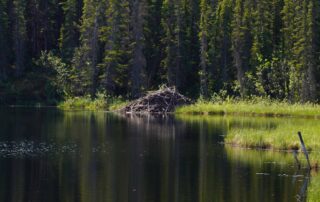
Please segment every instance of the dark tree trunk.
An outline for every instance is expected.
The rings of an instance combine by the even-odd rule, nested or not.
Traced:
[[[141,94],[141,90],[143,86],[145,83],[145,74],[146,60],[143,51],[144,47],[143,40],[144,40],[143,29],[144,20],[143,19],[145,10],[144,7],[144,0],[134,0],[133,2],[132,15],[131,20],[132,18],[132,23],[131,21],[133,32],[132,30],[134,44],[133,51],[133,56],[131,68],[131,93],[132,97],[136,98],[140,96]]]

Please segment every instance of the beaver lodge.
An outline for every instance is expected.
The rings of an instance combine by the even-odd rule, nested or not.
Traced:
[[[144,113],[167,113],[174,112],[175,108],[182,105],[191,104],[191,99],[188,98],[181,94],[177,92],[176,88],[172,87],[168,87],[155,91],[150,92],[145,96],[133,101],[123,108],[119,110],[121,111],[119,112],[128,113],[135,113],[139,114]]]

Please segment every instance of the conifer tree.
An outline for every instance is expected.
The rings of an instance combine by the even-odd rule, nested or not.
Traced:
[[[199,30],[200,20],[200,6],[199,2],[191,0],[181,0],[181,10],[180,15],[181,23],[180,50],[181,54],[179,75],[180,81],[180,88],[179,88],[181,92],[190,96],[198,96],[199,94],[200,79],[199,78],[200,53],[200,43],[199,36],[200,28]],[[193,83],[193,86],[188,84]]]
[[[299,20],[296,15],[296,11],[298,7],[298,3],[292,2],[294,1],[284,0],[284,6],[282,11],[283,17],[283,26],[282,30],[283,36],[283,48],[285,60],[289,69],[289,96],[292,101],[297,100],[300,94],[299,90],[301,87],[300,82],[299,75],[299,70],[294,49],[297,40],[299,24]]]
[[[316,57],[315,48],[316,32],[314,2],[311,0],[301,0],[297,1],[284,1],[283,18],[284,24],[283,28],[284,42],[285,57],[290,68],[289,74],[290,82],[289,88],[290,92],[290,99],[293,101],[310,101],[315,100],[316,90],[316,81],[314,77],[316,68]]]
[[[164,35],[161,42],[165,45],[164,52],[165,56],[162,62],[163,67],[166,71],[167,82],[169,86],[174,86],[178,88],[180,87],[180,81],[181,55],[181,21],[182,23],[181,14],[181,0],[174,1],[172,0],[164,0],[162,10],[163,15],[162,24],[164,31]]]
[[[245,12],[244,5],[244,1],[240,0],[236,0],[235,3],[234,10],[234,14],[232,24],[232,47],[234,60],[234,64],[236,68],[237,74],[237,80],[239,84],[240,92],[241,96],[245,96],[245,74],[244,59],[244,55],[246,32],[246,27],[244,19]]]
[[[281,22],[279,22],[280,10],[281,5],[278,0],[271,1],[259,0],[253,6],[253,11],[252,20],[253,25],[252,34],[253,40],[251,50],[251,59],[250,64],[252,67],[253,77],[254,75],[255,88],[254,90],[256,94],[261,95],[267,95],[272,97],[281,98],[285,97],[285,83],[286,75],[281,76],[278,72],[285,72],[280,65],[280,57],[279,53],[281,53],[280,48],[280,35],[280,28],[279,26]]]
[[[316,81],[315,77],[316,73],[317,58],[316,49],[316,12],[320,12],[315,9],[316,7],[314,0],[305,0],[303,4],[305,14],[304,15],[304,39],[305,37],[304,46],[303,57],[304,75],[302,85],[302,102],[312,101],[316,101]]]
[[[211,84],[210,87],[210,93],[217,92],[221,90],[226,90],[230,91],[231,89],[232,82],[231,82],[234,78],[233,70],[234,66],[232,54],[231,33],[231,26],[233,18],[233,0],[223,0],[215,3],[216,4],[211,4],[212,10],[211,12],[212,18],[210,26],[210,40],[209,44],[210,72],[212,75],[209,80]]]
[[[8,69],[9,65],[9,54],[10,50],[9,43],[9,23],[8,8],[8,4],[7,0],[0,0],[0,48],[0,81],[7,78]]]
[[[257,57],[262,55],[263,57],[267,59],[271,59],[272,54],[273,50],[273,41],[272,41],[274,21],[274,16],[272,12],[272,3],[269,2],[271,1],[262,0],[258,0],[255,4],[253,10],[252,21],[253,19],[253,31],[252,29],[253,41],[251,51],[252,63],[250,63],[254,66],[256,66],[258,62]]]
[[[53,55],[49,56],[62,65],[58,65],[63,73],[71,95],[85,95],[90,94],[93,98],[101,89],[109,95],[121,95],[133,98],[140,96],[142,91],[155,88],[164,83],[173,86],[186,95],[208,97],[217,91],[228,95],[245,96],[255,95],[281,99],[286,98],[293,102],[315,102],[319,99],[320,69],[320,2],[316,0],[201,0],[197,1],[191,0],[49,0],[45,1],[33,0],[0,0],[0,79],[13,84],[20,81],[26,82],[34,77],[44,78],[32,81],[35,85],[55,75],[33,67],[45,52]],[[56,57],[60,53],[61,59]]]
[[[78,94],[85,94],[89,93],[93,97],[95,96],[99,84],[98,81],[99,73],[98,68],[100,51],[99,44],[99,17],[102,11],[98,0],[85,0],[83,9],[82,22],[80,29],[81,36],[80,37],[80,47],[76,51],[73,61],[75,67],[78,73],[76,76],[80,86]]]
[[[162,26],[160,26],[162,18],[162,6],[163,0],[147,0],[146,3],[145,26],[144,30],[145,42],[145,51],[144,51],[146,59],[146,84],[147,88],[156,88],[159,84],[163,83],[163,72],[160,66],[163,55],[163,45],[161,42],[163,31]]]
[[[209,64],[208,51],[208,44],[209,18],[209,14],[210,16],[209,9],[209,2],[206,0],[201,0],[200,5],[201,10],[200,19],[200,31],[199,36],[201,49],[200,50],[200,68],[201,66],[200,75],[200,95],[207,99],[208,96],[208,68]]]
[[[26,42],[27,38],[26,23],[25,15],[26,5],[26,1],[24,0],[13,0],[13,17],[12,21],[13,29],[13,45],[15,60],[15,74],[18,78],[20,76],[24,73],[26,66]]]
[[[64,13],[64,18],[60,31],[59,46],[61,53],[62,58],[67,62],[70,62],[70,60],[73,56],[75,48],[80,45],[79,44],[79,39],[80,35],[79,30],[79,26],[81,15],[82,5],[82,1],[80,0],[66,0],[62,2],[63,15]]]
[[[130,13],[129,2],[126,0],[110,0],[106,13],[107,22],[105,27],[102,28],[103,36],[104,36],[101,40],[105,41],[105,46],[103,67],[105,71],[103,75],[103,83],[105,87],[106,92],[111,95],[118,93],[127,94],[128,82],[128,73],[129,63],[131,58],[130,35]]]
[[[144,18],[146,10],[145,5],[145,0],[132,0],[131,22],[132,30],[132,58],[130,68],[131,91],[132,97],[138,97],[141,95],[141,91],[145,83],[145,77],[146,59],[144,53],[144,22],[145,24]]]
[[[40,57],[42,51],[46,51],[58,48],[58,41],[60,25],[61,24],[59,14],[60,8],[58,5],[60,0],[48,0],[44,1],[34,0],[27,1],[26,16],[26,24],[28,53],[28,57],[36,59]]]

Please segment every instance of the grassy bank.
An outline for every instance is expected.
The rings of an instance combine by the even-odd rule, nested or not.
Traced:
[[[219,136],[219,141],[224,142],[225,145],[244,148],[276,150],[293,150],[291,149],[300,150],[301,148],[297,132],[301,131],[308,150],[311,151],[312,156],[318,153],[320,154],[320,121],[316,119],[295,118],[261,117],[230,116],[191,116],[179,114],[175,116],[179,120],[202,126],[198,129],[213,135],[216,133],[220,134]],[[318,159],[315,159],[318,163]]]
[[[259,118],[261,119],[254,118],[248,119],[244,118],[233,122],[238,124],[228,128],[228,133],[225,138],[225,143],[237,146],[249,148],[257,148],[279,150],[283,150],[300,149],[300,143],[297,134],[298,131],[302,131],[303,137],[306,143],[307,149],[311,150],[320,151],[320,137],[319,133],[320,129],[319,122],[318,120],[310,119],[299,119],[295,118],[287,119],[280,119],[282,118],[275,119]]]
[[[199,101],[193,105],[183,106],[176,109],[176,113],[181,114],[195,114],[200,115],[207,114],[212,115],[217,114],[221,114],[225,115],[228,114],[232,115],[267,116],[275,116],[273,117],[282,116],[292,116],[313,117],[320,118],[320,105],[314,104],[291,104],[287,102],[283,101],[274,101],[266,99],[258,98],[259,99],[245,100],[230,100],[215,102],[209,102]]]
[[[107,97],[103,95],[99,95],[94,99],[90,98],[90,96],[78,97],[71,98],[67,99],[59,104],[58,106],[60,109],[67,110],[104,110],[111,111],[119,109],[127,104],[127,103],[128,102],[121,98],[107,98]]]

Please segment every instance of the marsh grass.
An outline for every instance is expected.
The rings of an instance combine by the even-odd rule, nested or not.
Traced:
[[[234,99],[228,98],[230,99],[215,101],[204,101],[200,100],[194,104],[180,107],[176,109],[176,113],[179,114],[207,115],[214,115],[218,114],[227,115],[242,115],[275,117],[284,116],[314,117],[320,118],[320,105],[310,103],[306,103],[302,104],[301,103],[291,104],[286,101],[282,101],[272,100],[264,98],[253,98],[249,100],[240,100]]]
[[[121,98],[109,98],[108,101],[108,110],[113,111],[120,109],[126,106],[126,105],[130,102]]]
[[[176,117],[177,119],[193,123],[198,123],[207,127],[207,131],[219,130],[221,135],[223,138],[223,143],[227,146],[239,147],[243,148],[281,151],[300,150],[301,148],[299,139],[297,134],[298,130],[302,132],[303,138],[307,148],[311,154],[311,159],[315,165],[320,157],[320,120],[315,119],[274,117],[254,117],[232,116],[194,116],[178,114]]]
[[[307,193],[307,200],[305,201],[312,202],[318,202],[320,198],[320,191],[319,193],[320,187],[320,174],[318,173],[313,172],[312,174],[311,172],[311,178],[310,182],[308,186]]]
[[[108,97],[102,94],[98,94],[96,98],[93,99],[89,97],[91,96],[75,97],[67,99],[63,102],[58,105],[59,108],[65,110],[89,110],[93,111],[100,110],[107,110],[111,111],[116,110],[126,105],[128,103],[123,98],[119,97]]]
[[[256,118],[252,119],[240,119],[243,121],[240,122],[238,127],[228,127],[228,133],[225,139],[225,143],[248,148],[257,148],[279,150],[298,150],[301,148],[299,140],[297,134],[298,131],[301,131],[308,150],[315,150],[320,151],[320,137],[319,133],[320,129],[319,120],[311,119],[306,119],[288,118],[290,119],[278,118],[271,119],[263,118]],[[261,127],[252,127],[248,126],[249,121],[251,125],[254,124],[260,124]]]

